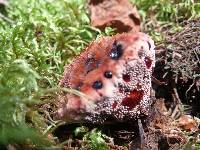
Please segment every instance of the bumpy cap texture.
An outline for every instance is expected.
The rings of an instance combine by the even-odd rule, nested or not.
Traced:
[[[106,116],[110,116],[115,119],[122,121],[128,119],[140,117],[142,115],[148,115],[149,106],[151,105],[150,93],[151,87],[151,79],[152,69],[154,66],[155,60],[154,41],[147,35],[138,31],[138,33],[126,33],[120,34],[110,37],[104,37],[92,42],[70,65],[66,66],[64,74],[60,82],[60,86],[75,89],[85,94],[88,97],[81,97],[73,94],[67,93],[61,96],[59,100],[60,105],[59,106],[58,115],[65,120],[88,120],[94,122],[102,122],[106,120]]]

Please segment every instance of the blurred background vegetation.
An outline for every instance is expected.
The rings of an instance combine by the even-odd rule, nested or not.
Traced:
[[[58,82],[64,70],[64,65],[71,62],[72,58],[78,54],[89,42],[99,36],[112,34],[113,30],[107,27],[104,32],[90,26],[89,14],[86,0],[10,0],[6,5],[1,4],[0,15],[0,95],[0,147],[4,148],[12,146],[17,147],[23,146],[27,149],[51,149],[60,148],[64,145],[58,142],[56,138],[51,133],[61,122],[44,117],[45,110],[38,107],[44,103],[51,103],[54,99],[52,95],[47,91],[57,88]],[[136,4],[142,19],[142,25],[143,31],[148,32],[157,41],[161,41],[163,37],[161,28],[169,24],[174,30],[178,30],[178,23],[184,20],[195,18],[200,16],[200,2],[192,0],[178,0],[174,1],[168,0],[131,0],[132,4]],[[105,142],[100,132],[95,130],[90,134],[86,134],[85,138],[89,139],[94,145],[100,141],[100,144]]]

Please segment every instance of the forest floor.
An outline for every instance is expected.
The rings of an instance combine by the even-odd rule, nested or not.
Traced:
[[[91,22],[89,2],[82,0],[61,0],[57,1],[49,0],[21,0],[20,2],[15,0],[2,0],[0,4],[0,98],[0,149],[14,150],[23,149],[91,149],[97,150],[104,149],[159,149],[163,150],[171,149],[200,150],[200,102],[200,18],[200,2],[191,0],[164,1],[156,0],[146,0],[140,1],[134,0],[130,0],[130,3],[136,5],[138,11],[134,17],[136,26],[135,31],[141,26],[141,31],[147,33],[154,39],[156,46],[156,65],[154,69],[153,75],[156,80],[152,88],[152,97],[153,103],[151,111],[147,118],[138,120],[134,122],[104,124],[104,125],[81,123],[75,123],[69,124],[54,117],[57,112],[57,98],[60,92],[66,90],[59,87],[58,84],[64,71],[65,64],[69,64],[73,58],[79,54],[83,48],[87,46],[91,41],[99,37],[104,36],[112,35],[122,31],[108,27],[104,29],[92,26]],[[138,15],[140,24],[138,27]],[[130,28],[134,28],[131,23]]]

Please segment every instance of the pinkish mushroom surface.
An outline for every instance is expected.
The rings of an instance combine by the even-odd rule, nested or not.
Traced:
[[[127,119],[137,118],[143,115],[148,115],[149,108],[151,104],[150,94],[151,88],[151,75],[155,60],[154,43],[150,37],[143,33],[140,32],[136,33],[126,33],[120,34],[110,37],[104,37],[92,42],[70,65],[66,66],[64,74],[60,82],[60,86],[75,89],[85,94],[89,98],[80,97],[76,95],[68,93],[61,96],[59,100],[60,106],[58,113],[59,117],[65,120],[81,120],[79,119],[88,120],[94,122],[102,122],[106,120],[106,116],[110,116],[120,121]]]

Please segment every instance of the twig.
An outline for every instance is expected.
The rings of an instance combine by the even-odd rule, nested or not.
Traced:
[[[177,117],[181,115],[182,113],[183,107],[182,109],[182,104],[177,91],[176,88],[173,88],[174,94],[171,96],[173,96],[175,105],[176,105],[174,110],[173,111],[171,116],[172,118],[176,118],[177,115]]]
[[[141,150],[144,150],[145,144],[146,146],[146,142],[145,137],[146,139],[145,134],[142,123],[140,119],[138,119],[138,123],[140,138],[140,146]]]

